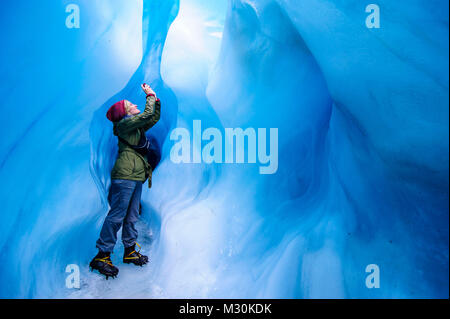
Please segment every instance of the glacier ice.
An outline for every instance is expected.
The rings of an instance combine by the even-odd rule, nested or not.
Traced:
[[[448,298],[448,1],[376,1],[381,9],[381,29],[366,29],[365,3],[345,0],[167,0],[97,1],[77,0],[81,16],[79,29],[65,28],[67,1],[26,4],[19,2],[2,3],[0,28],[4,45],[0,53],[4,118],[1,118],[0,163],[2,213],[0,219],[0,298],[434,298]],[[149,133],[162,149],[163,159],[154,174],[153,188],[143,192],[143,214],[139,228],[144,250],[151,255],[151,266],[136,270],[120,263],[121,243],[112,257],[120,266],[120,277],[110,282],[88,272],[88,263],[95,251],[95,241],[107,210],[109,175],[118,146],[104,113],[115,100],[128,99],[141,106],[143,98],[138,85],[143,82],[152,84],[163,102],[162,119]],[[178,126],[193,131],[193,120],[201,120],[204,128],[278,128],[278,169],[275,175],[261,175],[256,164],[174,164],[170,159],[170,132]],[[81,289],[66,289],[67,264],[78,264],[81,270]],[[366,266],[372,264],[380,266],[380,289],[366,288]]]

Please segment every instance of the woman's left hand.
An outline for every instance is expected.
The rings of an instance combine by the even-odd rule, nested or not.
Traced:
[[[153,90],[149,85],[144,83],[144,84],[141,85],[141,87],[145,93],[147,95],[151,94],[155,95],[156,98],[156,94]]]

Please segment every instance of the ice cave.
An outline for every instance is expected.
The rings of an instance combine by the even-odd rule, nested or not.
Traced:
[[[7,117],[1,120],[0,174],[2,182],[0,194],[0,298],[449,298],[449,1],[378,0],[380,25],[373,28],[367,26],[369,1],[329,0],[65,0],[40,2],[11,1],[2,4],[0,27],[3,43],[0,56],[2,110]],[[138,269],[120,263],[122,244],[118,242],[111,259],[120,266],[120,276],[109,281],[89,271],[88,262],[96,252],[95,243],[108,209],[109,175],[117,153],[117,140],[104,113],[117,100],[128,99],[142,108],[146,101],[139,84],[150,83],[162,101],[161,120],[147,133],[163,152],[161,162],[153,173],[153,187],[143,191],[138,243],[150,257],[150,264]],[[224,154],[230,142],[225,136],[228,129],[241,129],[254,135],[256,144],[239,154]],[[172,159],[177,130],[189,133],[188,161]],[[215,133],[221,135],[222,160],[205,159],[204,149]],[[69,290],[66,281],[70,264],[79,267],[80,287]],[[366,285],[371,268],[379,273],[378,288]],[[276,166],[263,174],[259,168],[267,166],[270,151]],[[253,159],[251,149],[266,150]]]

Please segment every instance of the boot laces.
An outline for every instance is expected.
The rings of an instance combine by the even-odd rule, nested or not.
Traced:
[[[134,243],[138,246],[139,250],[138,251],[134,250],[128,254],[128,256],[123,259],[139,259],[143,256],[140,254],[141,246],[136,242]],[[135,256],[131,256],[135,253],[137,256],[137,257]]]
[[[105,256],[107,257],[99,258],[94,259],[97,261],[103,262],[109,265],[109,266],[113,266],[112,262],[110,258],[110,256]]]

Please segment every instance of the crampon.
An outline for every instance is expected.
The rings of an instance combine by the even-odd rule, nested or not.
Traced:
[[[96,270],[101,274],[105,276],[108,281],[108,277],[116,278],[118,274],[119,270],[118,268],[113,265],[109,255],[100,257],[97,255],[90,263],[90,269],[91,271]]]

